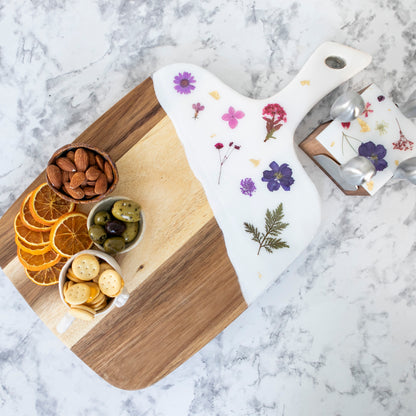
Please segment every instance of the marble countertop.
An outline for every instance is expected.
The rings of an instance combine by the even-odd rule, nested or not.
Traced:
[[[6,276],[0,271],[0,415],[140,415],[153,416],[214,415],[263,416],[334,415],[416,415],[416,284],[415,273],[416,191],[410,183],[389,181],[374,197],[346,197],[299,149],[299,157],[323,197],[323,222],[318,234],[301,256],[281,275],[277,282],[228,328],[183,365],[155,385],[141,391],[122,391],[108,384],[89,369],[49,331],[28,306]],[[240,93],[257,98],[268,97],[286,85],[320,42],[333,39],[374,55],[372,65],[327,97],[309,113],[295,133],[297,144],[328,117],[329,106],[340,92],[348,88],[360,89],[373,81],[396,102],[404,102],[416,84],[416,3],[412,0],[348,1],[313,0],[293,2],[226,0],[210,1],[54,0],[0,2],[0,215],[5,211],[43,169],[54,150],[76,138],[92,122],[150,74],[166,64],[183,61],[204,66]]]

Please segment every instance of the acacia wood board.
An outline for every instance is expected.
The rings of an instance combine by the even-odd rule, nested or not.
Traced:
[[[117,256],[130,297],[124,307],[114,309],[106,315],[89,322],[76,320],[64,334],[59,335],[54,328],[67,311],[59,298],[58,285],[47,287],[37,286],[29,280],[17,258],[14,237],[13,222],[25,195],[45,180],[45,172],[41,174],[15,202],[0,220],[0,266],[30,306],[50,329],[82,360],[109,383],[126,390],[135,390],[149,386],[171,372],[217,335],[247,308],[233,267],[228,258],[222,234],[216,222],[201,185],[190,170],[183,149],[172,124],[155,97],[152,80],[148,78],[118,102],[78,137],[74,142],[94,145],[108,152],[117,165],[120,179],[114,194],[126,196],[142,204],[144,217],[144,235],[138,246],[130,252]]]

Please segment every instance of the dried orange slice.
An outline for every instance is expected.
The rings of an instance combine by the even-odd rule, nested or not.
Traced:
[[[23,223],[21,219],[20,213],[15,217],[14,224],[14,229],[17,235],[21,241],[31,246],[42,247],[49,244],[49,238],[50,232],[48,231],[44,232],[34,231],[26,227]]]
[[[49,244],[48,244],[44,246],[36,246],[30,245],[26,243],[19,239],[19,238],[16,234],[15,236],[15,240],[17,247],[18,247],[23,251],[25,251],[32,254],[41,254],[45,253],[52,248]]]
[[[36,284],[42,286],[47,286],[56,284],[59,282],[59,278],[60,272],[68,259],[61,259],[58,263],[53,266],[49,267],[46,269],[38,271],[33,271],[26,269],[25,270],[26,275]]]
[[[57,253],[51,248],[51,249],[42,254],[33,254],[26,252],[22,250],[18,246],[17,252],[18,258],[25,268],[32,271],[36,271],[43,270],[56,264],[61,260],[61,256]]]
[[[72,212],[61,217],[52,227],[50,234],[50,239],[53,249],[61,255],[65,257],[70,257],[80,251],[90,248],[92,244],[92,241],[89,236],[87,225],[87,217],[85,214],[77,212]]]
[[[20,211],[21,219],[23,224],[28,228],[34,231],[46,231],[50,230],[51,226],[49,226],[42,224],[35,220],[29,209],[29,199],[33,192],[27,195],[24,200],[21,206]]]
[[[40,223],[48,226],[52,225],[63,215],[72,212],[75,207],[74,203],[65,200],[61,198],[51,189],[47,183],[44,183],[37,187],[32,193],[29,200],[29,209],[34,219]]]

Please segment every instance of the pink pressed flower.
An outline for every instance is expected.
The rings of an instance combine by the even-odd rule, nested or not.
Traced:
[[[342,122],[341,124],[343,128],[348,129],[350,126],[350,122]]]
[[[222,143],[216,143],[215,146],[215,148],[219,150],[220,149],[224,147]]]
[[[241,147],[242,146],[234,145],[234,148],[237,150],[239,150]]]
[[[198,111],[202,111],[206,108],[204,106],[199,103],[195,103],[197,104],[193,104],[192,107],[195,111],[200,112]]]
[[[238,126],[238,119],[240,119],[244,117],[245,116],[244,112],[240,111],[235,111],[235,110],[232,106],[230,107],[229,108],[228,113],[226,113],[222,116],[222,120],[226,121],[229,123],[229,127],[233,129]]]
[[[363,113],[365,117],[368,117],[369,113],[374,111],[370,109],[371,104],[368,101],[365,106],[365,108],[363,112]]]

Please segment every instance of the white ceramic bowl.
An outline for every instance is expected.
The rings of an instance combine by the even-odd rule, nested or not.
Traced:
[[[93,207],[88,216],[87,223],[88,230],[92,224],[93,226],[93,220],[96,213],[100,211],[106,211],[111,212],[111,208],[116,201],[121,200],[130,200],[132,199],[127,197],[121,196],[112,196],[107,198],[106,198],[99,202]],[[124,253],[129,251],[136,247],[142,238],[144,230],[144,219],[143,210],[140,213],[140,218],[139,231],[135,239],[131,242],[126,244],[125,249],[116,254]],[[101,250],[104,251],[104,247],[99,244],[94,242],[94,245]]]
[[[59,293],[61,300],[68,310],[68,312],[59,323],[56,330],[60,333],[65,332],[70,326],[74,319],[69,313],[70,306],[65,302],[63,294],[63,287],[66,280],[66,275],[74,259],[80,255],[85,254],[91,254],[106,262],[123,277],[122,271],[119,265],[113,257],[106,253],[96,250],[83,250],[70,258],[61,270],[59,278]],[[115,307],[121,307],[125,304],[129,297],[129,294],[125,286],[124,286],[120,294],[116,297],[110,300],[107,305],[103,310],[96,312],[95,316],[106,314]]]

